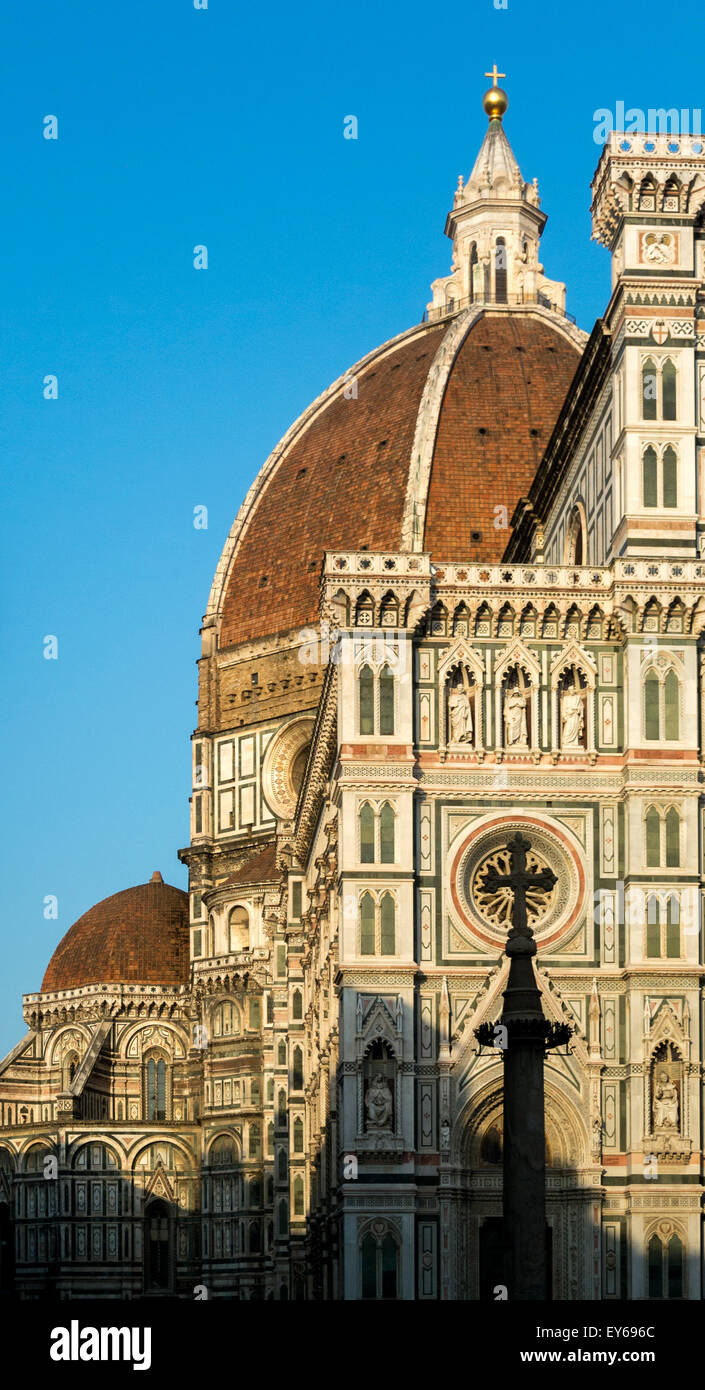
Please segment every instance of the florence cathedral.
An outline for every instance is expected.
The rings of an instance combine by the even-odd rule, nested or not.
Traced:
[[[254,478],[221,553],[203,622],[188,847],[188,893],[166,883],[159,872],[88,909],[57,944],[39,990],[22,999],[26,1033],[0,1064],[0,1277],[23,1299],[119,1298],[373,1300],[491,1300],[500,1243],[503,1135],[501,1051],[478,1047],[474,1029],[501,1014],[512,896],[485,872],[505,869],[509,835],[526,835],[531,870],[551,869],[555,884],[527,895],[545,1016],[573,1028],[571,1043],[546,1058],[547,1245],[555,1300],[703,1298],[703,954],[700,931],[705,717],[705,151],[697,137],[611,132],[602,146],[592,184],[592,234],[611,256],[611,296],[589,336],[566,311],[564,285],[543,273],[538,180],[524,181],[504,127],[507,99],[495,78],[483,101],[487,127],[469,177],[459,178],[444,228],[453,248],[450,273],[436,280],[424,319],[352,364],[291,426]]]

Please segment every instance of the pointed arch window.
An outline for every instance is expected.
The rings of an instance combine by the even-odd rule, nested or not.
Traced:
[[[675,807],[670,807],[667,812],[665,819],[666,843],[666,868],[680,868],[680,849],[681,819],[679,813]]]
[[[373,896],[369,893],[363,893],[360,903],[360,951],[362,955],[375,955],[375,906]]]
[[[293,991],[292,1002],[292,1018],[295,1020],[301,1020],[303,1017],[303,997],[301,991],[297,989]]]
[[[164,1058],[151,1056],[147,1059],[144,1066],[144,1108],[145,1120],[149,1123],[156,1123],[165,1122],[167,1118],[167,1065]]]
[[[382,956],[395,954],[396,947],[395,942],[395,904],[394,899],[390,893],[384,893],[381,898],[380,909],[381,951]]]
[[[380,673],[379,682],[380,708],[380,734],[387,735],[394,735],[394,678],[390,667],[385,665]]]
[[[642,416],[644,420],[657,420],[658,381],[656,365],[652,358],[647,358],[642,365]]]
[[[677,417],[677,375],[675,366],[671,360],[667,359],[663,365],[662,374],[662,415],[664,420],[674,421]]]
[[[373,863],[375,859],[375,817],[373,809],[369,803],[365,802],[361,808],[359,815],[360,837],[360,863]]]
[[[380,811],[380,863],[393,864],[395,860],[395,815],[392,806],[385,802]]]
[[[680,683],[676,672],[671,668],[666,675],[664,683],[664,712],[665,740],[679,740],[679,716],[680,694]]]
[[[680,959],[682,952],[680,914],[680,901],[677,893],[670,893],[664,903],[655,895],[649,895],[647,905],[646,940],[646,958],[651,959]]]
[[[646,867],[661,867],[661,817],[657,808],[653,807],[646,814]]]
[[[294,1091],[299,1091],[303,1089],[304,1081],[303,1058],[302,1049],[298,1046],[293,1049],[292,1070],[292,1087]]]
[[[682,1299],[684,1286],[684,1248],[680,1237],[675,1233],[667,1240],[654,1233],[649,1240],[647,1252],[648,1256],[648,1297],[655,1299]]]
[[[664,449],[662,463],[663,507],[677,507],[677,457],[674,448],[669,445]]]
[[[399,1246],[393,1235],[388,1231],[379,1235],[368,1232],[363,1238],[360,1248],[361,1286],[361,1297],[365,1300],[395,1300],[398,1295]]]
[[[301,1117],[297,1117],[294,1122],[293,1129],[293,1148],[295,1153],[303,1152],[304,1146],[304,1129]]]
[[[304,1215],[304,1185],[302,1176],[297,1176],[294,1181],[293,1188],[293,1215],[300,1217]]]
[[[374,679],[372,669],[366,665],[361,668],[359,679],[359,718],[361,734],[374,734]]]
[[[642,463],[643,471],[643,507],[658,507],[658,475],[656,450],[650,444],[644,451]]]
[[[661,917],[660,904],[657,898],[653,895],[648,898],[647,909],[646,955],[650,959],[661,957]]]

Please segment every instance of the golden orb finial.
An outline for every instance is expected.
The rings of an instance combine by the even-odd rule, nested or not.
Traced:
[[[504,90],[498,86],[497,79],[506,77],[505,73],[499,73],[495,62],[491,72],[487,72],[483,75],[493,78],[493,86],[483,95],[483,107],[490,121],[495,120],[501,121],[502,117],[508,106],[508,98]]]

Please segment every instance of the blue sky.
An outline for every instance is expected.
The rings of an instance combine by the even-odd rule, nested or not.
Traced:
[[[687,0],[674,11],[674,39],[628,4],[590,6],[484,0],[444,9],[413,3],[242,6],[219,0],[198,11],[190,0],[36,3],[5,6],[0,53],[4,207],[0,396],[6,483],[2,520],[3,731],[4,965],[1,985],[0,1056],[21,1036],[20,994],[37,988],[58,938],[90,904],[161,869],[168,882],[187,885],[175,851],[185,844],[199,625],[222,544],[251,478],[293,418],[335,377],[363,353],[421,318],[431,280],[449,270],[450,248],[442,230],[459,172],[467,176],[486,126],[480,102],[493,61],[504,71],[511,105],[504,123],[526,179],[537,175],[549,222],[542,246],[546,273],[568,283],[568,307],[588,330],[609,296],[608,254],[590,242],[589,183],[600,151],[593,141],[593,113],[601,106],[703,106],[701,6]],[[193,246],[208,246],[208,271],[193,270]],[[208,506],[208,530],[193,529],[194,506]],[[58,116],[58,141],[42,138],[46,115]],[[357,141],[342,138],[345,115],[360,122]],[[58,400],[43,399],[43,379],[58,376]],[[58,920],[42,916],[47,893],[58,896]],[[58,637],[58,660],[43,659],[43,640]]]

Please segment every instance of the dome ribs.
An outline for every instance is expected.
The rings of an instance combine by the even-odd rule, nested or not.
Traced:
[[[262,492],[234,561],[224,602],[220,638],[221,648],[317,621],[320,561],[326,549],[357,549],[364,543],[372,550],[398,548],[416,418],[429,367],[445,329],[433,325],[391,351],[387,358],[376,359],[357,378],[357,398],[346,399],[341,390],[330,400],[290,447]],[[263,572],[269,576],[265,602],[256,585]],[[296,476],[304,466],[308,470],[304,478]]]
[[[487,315],[478,321],[463,342],[449,376],[437,430],[427,502],[424,548],[439,560],[499,561],[509,540],[508,522],[521,495],[526,495],[577,365],[580,353],[555,327],[536,316],[515,314]],[[494,523],[507,521],[506,530]]]

